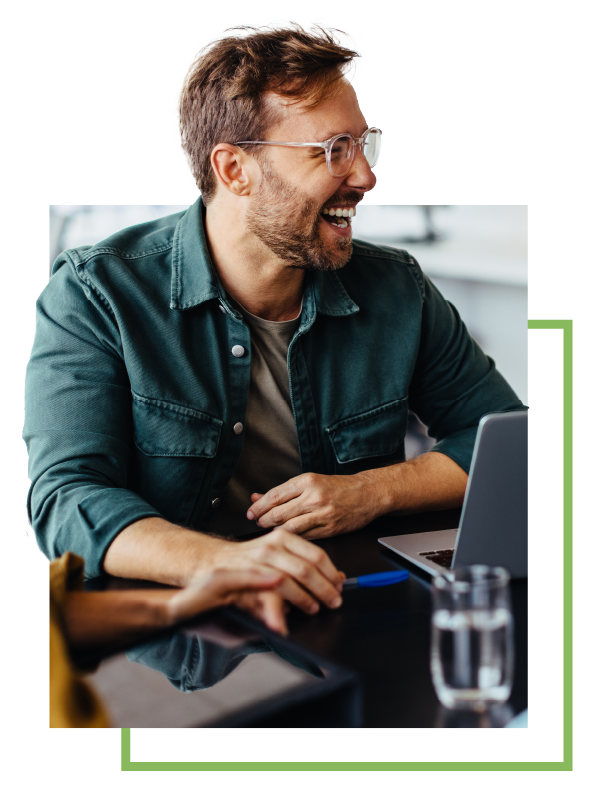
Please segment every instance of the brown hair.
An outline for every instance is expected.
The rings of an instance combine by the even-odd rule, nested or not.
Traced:
[[[307,101],[309,107],[314,107],[327,95],[331,84],[338,80],[358,53],[340,45],[331,32],[316,26],[311,33],[294,23],[289,28],[254,28],[246,26],[229,30],[247,31],[247,35],[229,36],[212,43],[200,52],[186,76],[179,103],[181,140],[192,172],[205,204],[213,199],[217,183],[210,162],[211,150],[220,142],[263,139],[267,130],[276,119],[274,107],[263,102],[263,93],[272,91],[294,102]]]

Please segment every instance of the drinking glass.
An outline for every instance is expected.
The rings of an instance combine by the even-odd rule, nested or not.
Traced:
[[[511,694],[514,660],[513,623],[509,593],[509,574],[504,568],[475,565],[457,567],[434,578],[432,589],[433,604],[431,658],[431,671],[433,683],[440,702],[448,709],[483,711],[491,704],[505,702]]]

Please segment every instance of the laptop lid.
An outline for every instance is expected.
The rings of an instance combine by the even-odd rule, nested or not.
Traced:
[[[477,434],[459,529],[398,535],[380,538],[378,542],[433,575],[457,565],[478,563],[493,566],[504,566],[514,578],[527,577],[528,545],[528,431],[527,410],[487,414],[481,419]]]
[[[509,412],[488,414],[481,419],[473,453],[471,473],[467,488],[456,544],[456,550],[453,565],[480,563],[491,566],[504,566],[514,578],[528,576],[528,410]]]

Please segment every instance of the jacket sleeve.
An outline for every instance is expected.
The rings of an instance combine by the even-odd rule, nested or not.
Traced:
[[[469,333],[456,310],[441,294],[426,276],[422,276],[424,288],[421,336],[418,355],[409,395],[409,407],[428,428],[430,436],[438,440],[432,450],[446,454],[468,473],[470,466],[479,420],[486,413],[524,408],[518,397],[500,373],[496,370],[494,361],[484,353]]]
[[[51,560],[70,550],[84,558],[88,577],[101,575],[104,554],[115,537],[129,524],[145,517],[161,516],[149,503],[127,488],[127,476],[132,444],[131,392],[116,322],[104,298],[88,285],[67,252],[61,256],[54,275],[38,300],[36,332],[31,358],[27,369],[24,437],[28,449],[31,486],[28,497],[28,513],[40,547]]]

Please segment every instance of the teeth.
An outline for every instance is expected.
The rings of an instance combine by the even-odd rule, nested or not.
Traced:
[[[346,218],[347,217],[351,218],[351,217],[355,216],[356,212],[354,208],[324,208],[322,213],[326,215],[333,216],[342,217]]]

